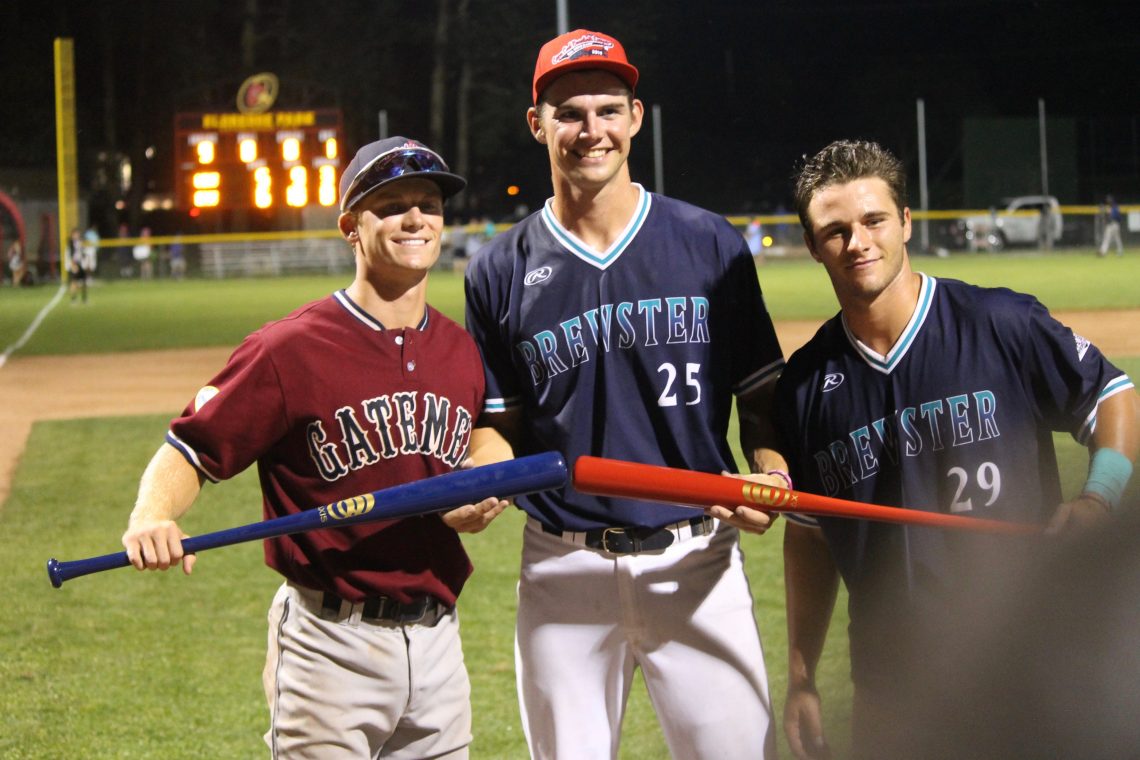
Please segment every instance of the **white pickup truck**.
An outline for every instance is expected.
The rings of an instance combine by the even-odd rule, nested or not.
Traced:
[[[1046,241],[1044,230],[1048,230],[1049,242],[1056,243],[1062,238],[1063,221],[1058,200],[1054,196],[1032,195],[1007,199],[1005,208],[1001,210],[991,209],[990,213],[966,217],[960,221],[969,250],[973,251],[981,249],[1000,250],[1010,245],[1044,245]]]

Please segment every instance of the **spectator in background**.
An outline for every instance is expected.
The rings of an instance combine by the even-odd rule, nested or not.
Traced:
[[[466,226],[466,236],[464,240],[464,246],[463,255],[468,259],[476,253],[485,241],[483,239],[483,230],[478,219],[471,219]]]
[[[185,276],[186,266],[186,262],[184,252],[184,246],[180,234],[176,234],[169,250],[170,262],[170,271],[171,277],[175,280],[181,280]]]
[[[83,303],[87,303],[87,271],[83,240],[78,229],[73,227],[69,237],[67,250],[69,279],[69,294],[73,304],[81,293]]]
[[[83,248],[84,258],[83,264],[89,279],[93,278],[97,269],[98,259],[98,249],[100,237],[94,225],[90,225],[87,229],[84,234]]]
[[[134,261],[139,265],[139,273],[140,279],[148,280],[153,277],[153,251],[150,241],[151,232],[149,227],[144,227],[140,232],[140,242],[134,246],[132,252]]]
[[[132,251],[130,247],[126,245],[120,245],[116,251],[116,257],[119,267],[119,273],[120,277],[125,279],[133,276]],[[119,225],[117,237],[123,239],[130,237],[129,227],[125,222]]]
[[[1105,201],[1105,220],[1102,238],[1098,256],[1102,257],[1106,256],[1110,245],[1114,244],[1118,256],[1123,256],[1123,247],[1121,233],[1121,227],[1122,215],[1118,203],[1112,195],[1107,195]]]
[[[758,217],[752,217],[747,225],[744,236],[750,251],[754,258],[761,256],[763,252],[762,233],[762,227]]]
[[[32,284],[32,279],[29,272],[27,260],[24,255],[22,242],[17,237],[10,245],[7,252],[7,263],[11,276],[11,286],[28,285]]]

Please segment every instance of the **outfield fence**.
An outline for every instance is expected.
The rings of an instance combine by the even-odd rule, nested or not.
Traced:
[[[1049,229],[1049,224],[1037,212],[1007,212],[995,209],[977,210],[911,210],[914,228],[909,248],[913,254],[929,253],[943,255],[991,250],[1029,251],[1046,249],[1065,250],[1097,248],[1103,239],[1106,219],[1103,206],[1060,206],[1060,235],[1049,245],[1045,244],[1042,228]],[[795,214],[726,217],[744,234],[752,222],[759,222],[768,255],[806,255],[800,222]],[[1124,247],[1140,247],[1140,204],[1120,206],[1125,219],[1120,228]],[[973,234],[973,227],[981,219],[986,227],[1000,227],[999,221],[1028,231],[1021,239],[1005,240],[995,235]],[[928,241],[924,251],[922,240]]]
[[[206,278],[256,277],[320,273],[351,273],[355,267],[351,252],[336,229],[306,231],[164,236],[105,239],[98,243],[96,278],[125,279],[149,276],[164,278],[184,276]],[[914,231],[910,246],[911,253],[947,255],[997,249],[1031,251],[1047,248],[1036,234],[1032,242],[997,242],[980,235],[971,235],[966,219],[984,217],[992,220],[1018,216],[1031,225],[1039,225],[1038,215],[1027,212],[1009,214],[992,210],[913,211]],[[726,218],[744,234],[758,223],[764,256],[793,258],[806,255],[799,221],[795,214],[730,215]],[[1105,217],[1102,208],[1095,206],[1061,206],[1060,237],[1051,245],[1052,250],[1096,249],[1104,236]],[[439,268],[459,269],[492,236],[510,228],[509,224],[489,225],[483,222],[446,227]],[[1126,219],[1120,228],[1125,248],[1140,248],[1140,205],[1121,206]],[[135,247],[150,246],[150,260],[146,267],[136,258]]]

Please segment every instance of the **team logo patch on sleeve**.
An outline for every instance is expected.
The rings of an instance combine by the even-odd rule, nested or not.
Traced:
[[[524,279],[524,285],[529,286],[545,281],[552,275],[552,268],[548,266],[543,266],[527,273]]]
[[[834,390],[840,386],[844,381],[844,375],[841,373],[828,373],[823,380],[821,391],[824,393]]]
[[[202,407],[220,392],[215,386],[205,386],[198,391],[194,400],[194,412],[199,411]]]
[[[1074,333],[1074,337],[1076,345],[1077,356],[1079,361],[1083,361],[1086,353],[1091,344],[1091,342],[1087,339]]]

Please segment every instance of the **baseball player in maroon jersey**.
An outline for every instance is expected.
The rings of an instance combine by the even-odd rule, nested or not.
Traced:
[[[338,224],[357,261],[352,284],[252,333],[170,427],[165,442],[146,469],[123,544],[137,569],[165,569],[180,563],[189,574],[195,557],[182,555],[178,519],[194,501],[202,482],[228,479],[256,462],[262,487],[265,518],[275,518],[359,494],[448,472],[466,461],[475,417],[483,405],[484,382],[479,354],[466,331],[426,304],[427,274],[440,253],[444,201],[466,185],[438,155],[419,142],[396,137],[365,145],[349,164],[340,181],[341,209]],[[449,512],[274,538],[265,542],[266,563],[285,577],[269,612],[269,645],[264,680],[271,716],[266,739],[275,758],[465,758],[471,737],[470,687],[461,652],[455,601],[472,569],[456,531],[478,532],[507,505],[493,498]]]

